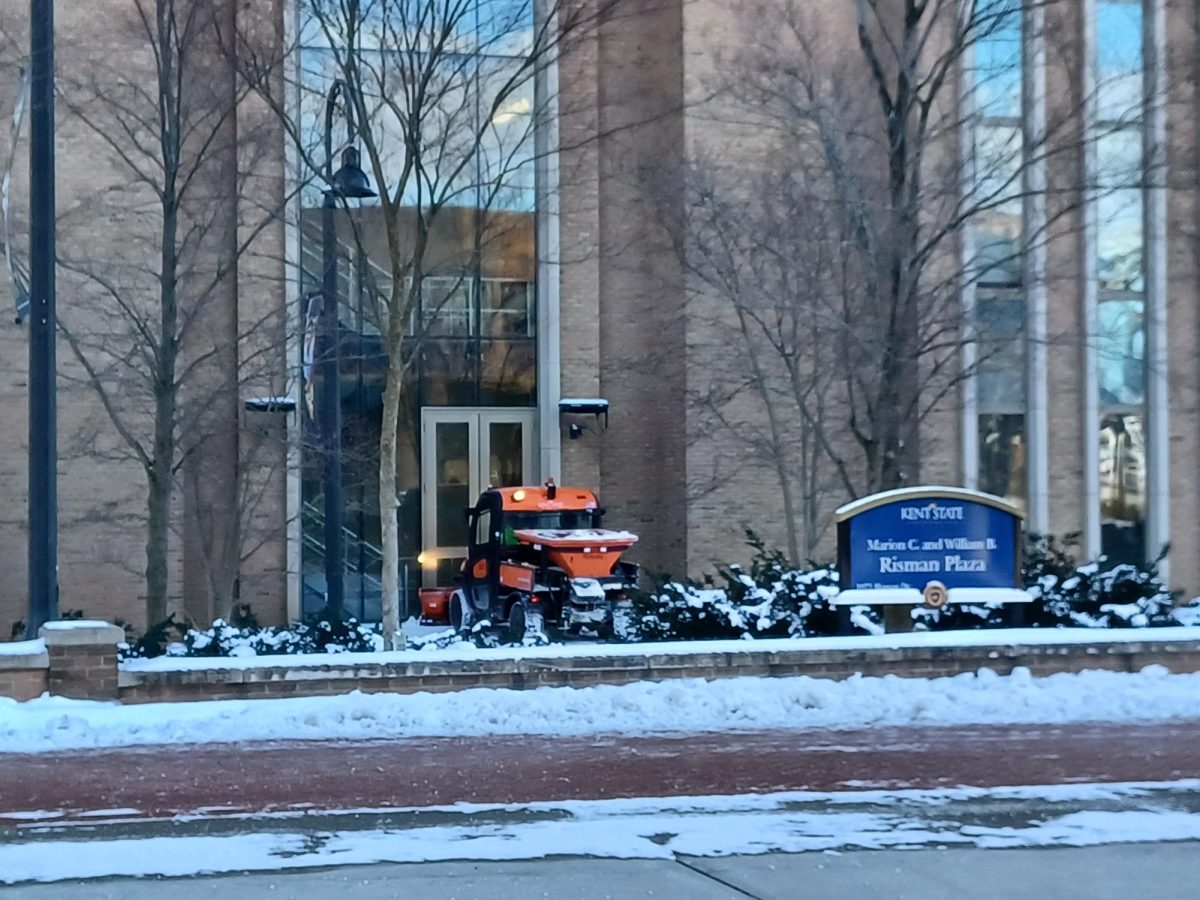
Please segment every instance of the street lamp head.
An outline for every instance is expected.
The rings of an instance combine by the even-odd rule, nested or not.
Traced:
[[[331,188],[332,192],[344,198],[351,199],[366,199],[376,197],[376,192],[371,189],[368,178],[361,168],[359,162],[359,152],[353,147],[347,147],[342,153],[342,166],[333,174]]]

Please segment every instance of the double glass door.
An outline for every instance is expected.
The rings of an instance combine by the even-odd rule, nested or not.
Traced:
[[[427,408],[422,411],[421,489],[422,493],[422,581],[424,586],[449,586],[466,554],[468,540],[465,510],[474,504],[481,492],[489,487],[509,487],[536,482],[534,435],[536,409],[479,409]]]

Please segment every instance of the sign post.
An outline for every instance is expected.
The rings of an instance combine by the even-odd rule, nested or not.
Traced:
[[[903,608],[910,627],[909,607],[922,605],[936,609],[953,602],[1024,604],[1032,599],[1020,588],[1021,510],[999,497],[954,487],[915,487],[876,494],[845,505],[837,511],[838,565],[842,590],[837,599],[844,634],[849,632],[851,605],[879,605]],[[1014,617],[1019,617],[1019,607],[1014,607]]]

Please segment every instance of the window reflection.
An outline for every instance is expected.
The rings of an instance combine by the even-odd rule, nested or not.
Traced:
[[[477,406],[476,389],[477,376],[475,342],[467,340],[441,339],[427,338],[421,344],[420,359],[422,396],[421,403],[425,406]]]
[[[1099,363],[1100,399],[1102,406],[1139,405],[1144,401],[1145,377],[1144,342],[1144,305],[1141,298],[1124,300],[1107,299],[1099,305],[1099,323],[1100,329],[1098,353]]]
[[[1098,273],[1101,289],[1139,291],[1144,290],[1143,253],[1143,192],[1138,188],[1128,188],[1103,194],[1097,198],[1098,222],[1097,239]]]
[[[518,486],[525,483],[524,463],[524,427],[522,423],[493,422],[488,425],[489,447],[488,476],[490,485],[496,487],[507,487]]]
[[[1097,84],[1098,118],[1103,122],[1134,121],[1140,118],[1143,101],[1143,14],[1141,0],[1101,0],[1096,7]]]
[[[525,281],[487,280],[482,283],[483,294],[480,312],[481,318],[480,331],[483,336],[493,338],[533,336],[534,294],[531,283]]]
[[[421,312],[426,334],[433,336],[466,336],[473,332],[473,311],[471,281],[467,276],[452,277],[433,277],[424,279],[421,294]]]
[[[528,340],[503,341],[498,339],[481,342],[480,376],[480,401],[483,405],[496,406],[536,406],[536,379],[535,344]]]
[[[976,302],[976,314],[978,337],[977,397],[981,409],[989,411],[1015,410],[1023,408],[1025,400],[1023,331],[1024,327],[1024,302],[1018,294],[990,295],[981,293]]]
[[[1003,498],[1020,508],[1024,508],[1026,488],[1026,465],[1025,418],[1023,414],[980,415],[978,429],[979,451],[979,486],[980,490]]]
[[[402,172],[409,150],[401,124],[409,112],[405,65],[421,64],[435,31],[410,28],[418,13],[447,27],[448,43],[425,91],[432,104],[421,116],[422,184],[413,181],[399,199],[400,254],[405,257],[419,236],[426,241],[419,297],[403,323],[413,363],[406,377],[399,423],[398,489],[401,565],[409,567],[412,589],[421,581],[415,559],[421,547],[420,414],[422,406],[533,406],[536,402],[536,312],[535,71],[525,58],[535,43],[534,0],[467,0],[446,4],[415,0],[368,0],[348,6],[343,0],[300,0],[299,96],[301,207],[301,279],[305,288],[319,288],[322,273],[320,216],[323,185],[315,170],[324,167],[324,100],[334,78],[343,78],[350,33],[346,20],[349,9],[359,10],[354,58],[369,127],[386,173]],[[370,553],[382,542],[378,505],[378,446],[387,358],[380,335],[388,326],[374,299],[391,288],[392,271],[387,228],[378,201],[335,214],[340,256],[338,291],[342,315],[345,525],[362,541],[347,540],[347,566],[358,566],[357,587],[348,586],[348,609],[375,619],[379,614],[379,560]],[[320,523],[311,515],[304,525],[304,607],[307,612],[322,604]],[[323,474],[318,430],[310,419],[302,460],[304,504],[319,509]],[[434,496],[444,504],[463,506],[467,499],[445,465],[440,467]],[[506,478],[516,477],[506,462],[515,451],[496,433],[494,451],[502,452]],[[447,584],[459,560],[439,560]],[[374,187],[397,190],[368,170]],[[435,217],[427,218],[431,202],[442,204]],[[334,149],[343,138],[339,120]]]
[[[1021,0],[981,0],[977,3],[975,16],[976,26],[973,46],[976,89],[975,104],[979,114],[989,118],[1016,118],[1020,116],[1020,105],[1022,74],[1021,67]]]
[[[975,219],[977,254],[976,266],[980,283],[996,285],[1019,284],[1021,276],[1022,205],[1020,195],[1021,132],[1017,126],[987,124],[976,127],[975,168],[976,189],[975,200],[980,209]]]
[[[1144,541],[1146,472],[1145,467],[1145,440],[1141,415],[1120,414],[1104,416],[1101,423],[1100,442],[1100,487],[1102,550],[1111,560],[1136,564],[1145,563],[1145,545]]]

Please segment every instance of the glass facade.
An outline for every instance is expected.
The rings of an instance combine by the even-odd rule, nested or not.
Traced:
[[[1112,560],[1135,563],[1145,562],[1146,484],[1145,390],[1146,386],[1145,331],[1143,123],[1145,103],[1144,12],[1141,0],[1098,0],[1096,11],[1096,142],[1098,313],[1097,352],[1100,408],[1099,471],[1101,551]]]
[[[313,300],[321,285],[321,209],[323,182],[312,171],[323,164],[325,98],[335,78],[357,84],[367,113],[364,124],[385,174],[381,185],[364,146],[363,163],[373,187],[399,199],[399,250],[406,261],[419,234],[425,240],[424,275],[405,331],[411,365],[405,379],[398,432],[397,500],[402,571],[410,613],[421,578],[418,558],[425,544],[467,543],[454,530],[478,480],[469,476],[479,444],[466,422],[439,422],[422,448],[422,411],[432,408],[535,407],[537,400],[534,126],[535,116],[534,69],[527,60],[534,36],[533,0],[470,0],[449,4],[300,0],[299,84],[302,156],[300,213],[303,309],[309,323],[305,343],[305,435],[302,451],[304,613],[323,607],[325,583],[321,539],[323,464],[313,398],[321,389],[313,365],[321,305]],[[387,359],[380,334],[387,329],[382,298],[393,288],[391,249],[380,200],[367,200],[337,210],[339,317],[347,612],[371,620],[380,615],[381,524],[378,495],[378,455]],[[490,437],[499,477],[506,478],[504,446],[532,439],[500,430]],[[428,519],[422,511],[423,488],[434,504],[460,513]],[[406,145],[404,123],[420,122],[419,153]],[[334,123],[334,156],[346,140],[340,111]],[[411,87],[418,73],[428,78],[420,100]],[[437,454],[435,466],[423,466],[423,454]],[[413,289],[405,269],[403,291]]]
[[[1022,89],[1022,18],[1019,0],[983,0],[977,5],[972,79],[974,105],[973,208],[972,232],[975,251],[976,295],[974,313],[977,359],[974,382],[977,412],[978,468],[976,477],[979,488],[1023,507],[1026,493],[1025,360],[1025,304],[1022,289],[1023,242],[1021,93]]]

